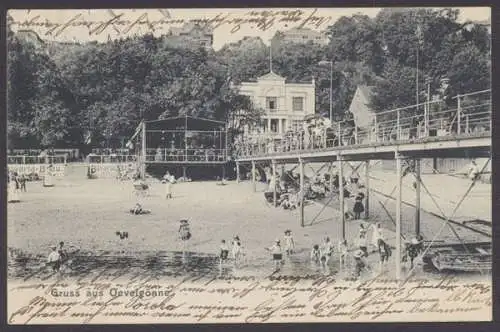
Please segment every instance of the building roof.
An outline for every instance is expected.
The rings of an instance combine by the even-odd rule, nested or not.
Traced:
[[[205,131],[222,130],[225,128],[226,123],[221,121],[203,118],[199,118],[186,115],[179,115],[179,116],[156,120],[146,121],[149,130],[168,130],[178,128],[189,130]]]
[[[358,88],[365,98],[369,100],[371,96],[373,93],[374,86],[360,85],[359,84],[357,88]]]
[[[264,80],[278,80],[285,81],[285,78],[277,74],[272,71],[264,75],[259,77],[258,79],[259,81]]]

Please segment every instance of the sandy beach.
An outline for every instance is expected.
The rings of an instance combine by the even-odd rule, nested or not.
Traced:
[[[290,229],[295,239],[297,251],[293,258],[306,265],[310,250],[314,244],[321,244],[324,237],[329,236],[336,245],[341,237],[337,198],[333,198],[327,207],[320,203],[313,203],[305,207],[305,227],[300,227],[298,210],[290,211],[273,207],[265,201],[263,192],[267,189],[267,185],[258,182],[257,192],[253,192],[251,181],[238,182],[230,181],[223,187],[215,182],[200,182],[178,183],[173,186],[173,199],[164,199],[164,185],[155,181],[150,184],[149,196],[139,199],[145,209],[150,209],[152,214],[136,216],[128,212],[137,201],[132,184],[112,179],[102,179],[90,180],[71,177],[56,179],[54,188],[45,188],[39,183],[28,183],[28,193],[22,194],[20,203],[8,205],[8,246],[32,255],[47,255],[50,246],[61,241],[77,247],[86,252],[99,252],[103,251],[137,253],[181,250],[181,244],[177,234],[180,219],[189,219],[193,236],[188,245],[188,251],[205,255],[217,255],[221,239],[231,242],[232,236],[239,235],[246,254],[246,268],[253,270],[272,266],[270,255],[265,248],[271,246],[275,239],[283,239],[284,231]],[[380,222],[387,231],[387,237],[390,243],[394,243],[394,225],[378,201],[383,202],[394,217],[394,201],[374,193],[370,196],[371,218],[365,222]],[[448,227],[443,227],[443,221],[426,213],[422,213],[421,229],[426,239],[430,240],[437,235],[436,241],[459,242]],[[405,205],[402,212],[403,234],[410,238],[414,229],[414,209]],[[360,221],[351,220],[346,223],[346,237],[350,243],[356,242]],[[456,226],[457,233],[465,240],[489,241],[488,238]],[[129,238],[123,241],[116,235],[117,231],[129,233]],[[388,186],[378,186],[378,190],[389,191]],[[371,255],[370,260],[377,261],[377,255]]]

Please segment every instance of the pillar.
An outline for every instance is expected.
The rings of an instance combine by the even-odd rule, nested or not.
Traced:
[[[236,177],[237,183],[240,183],[240,171],[239,162],[236,162]]]
[[[185,181],[187,177],[187,166],[184,166],[182,167],[183,171],[183,177]]]
[[[277,200],[277,196],[276,187],[277,182],[276,175],[276,161],[274,160],[272,160],[272,174],[271,179],[273,187],[273,204],[276,208]]]
[[[333,195],[334,188],[333,183],[334,175],[334,171],[333,162],[330,162],[330,177],[329,181],[330,195]]]
[[[369,173],[370,169],[369,170],[370,160],[366,160],[368,161],[365,161],[365,186],[366,190],[365,207],[365,219],[368,219],[369,217],[369,204],[370,190],[369,181],[370,177]]]
[[[252,161],[252,179],[253,191],[256,192],[256,181],[255,172],[256,170],[255,165],[255,161]]]
[[[419,159],[415,159],[415,176],[416,180],[415,193],[416,194],[415,201],[415,236],[418,236],[420,233],[420,208],[421,202],[420,198],[421,190],[421,169],[420,164],[421,160]]]
[[[225,177],[225,172],[226,168],[225,170],[225,165],[222,165],[222,176],[221,181],[224,181]]]
[[[299,213],[300,223],[301,227],[304,227],[304,164],[302,159],[299,159],[300,182],[300,215]]]
[[[271,133],[272,132],[271,127],[271,118],[269,118],[267,119],[268,125],[268,133]]]
[[[147,147],[146,142],[146,124],[143,120],[142,127],[142,153],[140,172],[140,175],[143,180],[145,180],[146,166]]]
[[[344,199],[344,191],[343,170],[343,160],[342,156],[338,155],[337,158],[338,164],[339,186],[339,208],[342,226],[342,239],[344,240],[346,239],[345,222]]]
[[[397,187],[396,194],[396,251],[395,255],[396,265],[396,279],[399,280],[401,279],[401,244],[402,246],[401,239],[401,215],[402,193],[402,182],[401,161],[402,157],[396,151],[395,159],[396,157],[396,174],[397,184],[396,189]]]

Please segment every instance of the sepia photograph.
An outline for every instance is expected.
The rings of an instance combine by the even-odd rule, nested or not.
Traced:
[[[492,321],[492,192],[491,9],[487,7],[411,7],[325,8],[230,8],[9,10],[7,14],[7,288],[7,324],[120,324],[477,321]]]

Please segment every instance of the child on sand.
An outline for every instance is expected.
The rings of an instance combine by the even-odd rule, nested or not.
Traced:
[[[314,245],[311,251],[310,257],[312,262],[316,263],[320,262],[320,258],[321,254],[320,252],[319,245],[315,244],[317,245]]]
[[[343,267],[346,265],[346,261],[348,252],[347,241],[345,240],[343,240],[339,242],[339,254],[340,266]]]
[[[320,251],[321,255],[321,259],[322,265],[326,266],[328,263],[334,250],[332,242],[331,242],[329,237],[327,237],[325,238]]]
[[[295,249],[295,245],[294,240],[291,234],[291,230],[286,230],[285,233],[284,237],[285,247],[285,251],[287,255],[291,255]]]
[[[242,255],[242,250],[241,241],[238,235],[233,238],[232,245],[232,250],[231,255],[235,262],[235,264],[238,264]]]
[[[187,245],[187,242],[191,237],[192,236],[190,230],[189,224],[187,220],[183,219],[184,220],[180,220],[180,224],[178,232],[179,234],[179,236],[184,245],[184,251]]]
[[[277,271],[279,270],[282,264],[282,258],[283,260],[282,253],[282,248],[280,244],[280,240],[276,238],[275,243],[272,247],[268,248],[272,255],[274,263],[274,265]]]
[[[389,246],[386,242],[379,238],[378,243],[378,247],[380,258],[380,272],[382,273],[384,270],[384,265],[388,262],[389,258],[391,255],[391,250]]]
[[[222,240],[221,242],[220,251],[219,255],[220,263],[221,264],[226,261],[227,261],[229,254],[229,249],[227,245],[225,240]]]
[[[60,270],[61,262],[61,257],[57,249],[57,246],[53,245],[55,246],[51,246],[51,250],[52,250],[48,256],[47,261],[47,265],[52,267],[53,271],[58,271]]]

